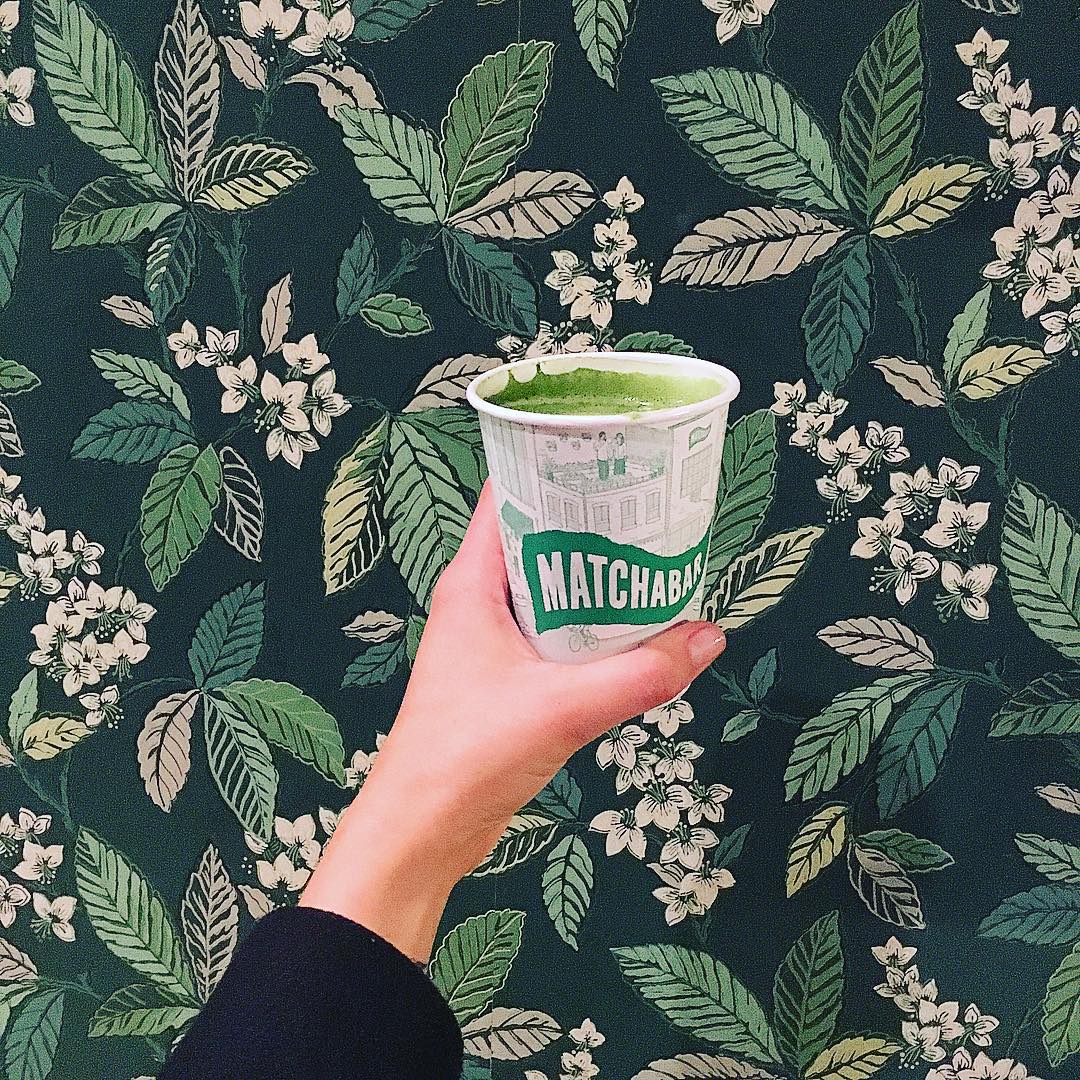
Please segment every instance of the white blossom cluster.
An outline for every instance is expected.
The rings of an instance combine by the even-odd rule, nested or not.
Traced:
[[[716,900],[721,889],[733,887],[735,880],[729,869],[714,867],[707,854],[720,840],[710,826],[724,819],[724,803],[733,791],[721,783],[706,785],[695,779],[695,761],[703,752],[701,745],[678,737],[681,727],[694,719],[692,706],[680,698],[643,714],[643,724],[655,728],[655,733],[636,723],[624,723],[610,730],[599,742],[595,755],[601,770],[615,766],[615,788],[618,795],[633,791],[637,802],[620,810],[607,810],[593,817],[590,829],[606,834],[606,854],[611,857],[625,850],[641,861],[646,860],[650,835],[658,836],[660,846],[659,859],[648,864],[664,884],[652,893],[664,905],[667,924],[675,925],[689,916],[703,916]]]
[[[50,896],[46,890],[53,883],[64,860],[63,844],[49,844],[45,836],[52,826],[52,817],[48,814],[39,815],[24,807],[20,809],[16,818],[10,813],[0,814],[0,860],[14,860],[14,865],[0,871],[0,927],[10,928],[19,917],[21,909],[32,909],[30,928],[42,939],[54,936],[61,941],[69,943],[76,939],[72,920],[76,906],[76,898],[69,895]]]
[[[592,1051],[605,1043],[605,1037],[590,1018],[585,1018],[579,1027],[571,1029],[568,1033],[571,1049],[562,1053],[560,1062],[561,1066],[559,1080],[595,1080],[601,1071],[593,1059]],[[540,1070],[530,1069],[525,1071],[525,1080],[548,1080],[546,1074]]]
[[[342,43],[347,41],[355,28],[355,17],[347,0],[253,0],[242,0],[237,7],[240,25],[246,37],[255,42],[267,42],[272,45],[286,44],[290,50],[302,56],[321,57],[330,62],[340,61],[343,55]]]
[[[849,552],[853,557],[881,563],[872,570],[872,591],[891,591],[902,606],[915,598],[920,583],[940,577],[941,590],[934,603],[945,621],[961,612],[977,622],[989,618],[988,592],[996,576],[997,566],[985,563],[963,565],[960,561],[989,519],[989,502],[964,503],[962,494],[974,485],[982,472],[978,465],[963,466],[948,457],[940,459],[936,474],[923,464],[912,472],[890,471],[889,494],[880,504],[881,515],[858,518],[858,535]],[[903,428],[870,421],[862,433],[854,424],[832,438],[835,423],[846,410],[849,402],[826,391],[810,402],[804,380],[795,383],[775,382],[773,414],[787,418],[792,429],[788,444],[802,448],[828,469],[816,482],[819,495],[829,503],[829,521],[850,518],[853,506],[873,496],[872,478],[886,465],[895,465],[910,459],[910,451],[904,444]],[[928,551],[915,549],[905,534],[944,554],[940,557]]]

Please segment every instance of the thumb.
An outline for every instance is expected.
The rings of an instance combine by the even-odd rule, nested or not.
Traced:
[[[572,705],[565,719],[570,729],[567,734],[577,749],[613,726],[679,696],[707,666],[721,654],[727,644],[723,630],[714,623],[692,622],[673,627],[627,652],[580,665],[567,665],[560,676]]]

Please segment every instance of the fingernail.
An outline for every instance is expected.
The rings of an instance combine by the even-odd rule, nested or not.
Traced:
[[[726,642],[726,637],[723,630],[717,625],[710,623],[704,623],[688,639],[688,651],[691,658],[697,666],[703,667],[710,663],[723,652]]]

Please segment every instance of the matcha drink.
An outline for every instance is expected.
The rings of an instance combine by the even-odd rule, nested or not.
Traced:
[[[738,393],[738,379],[727,369],[699,359],[655,354],[610,352],[573,354],[517,361],[482,374],[468,388],[468,401],[477,409],[497,507],[512,601],[519,625],[542,657],[564,661],[585,661],[625,650],[677,621],[698,618],[729,403]]]

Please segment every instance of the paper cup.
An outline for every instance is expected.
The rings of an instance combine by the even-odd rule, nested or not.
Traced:
[[[700,617],[705,568],[729,405],[739,392],[739,380],[729,369],[699,359],[664,354],[606,352],[569,354],[516,361],[479,375],[468,387],[467,400],[478,410],[485,452],[495,498],[513,607],[520,628],[543,658],[565,662],[582,662],[627,650],[672,624]],[[525,382],[539,370],[552,374],[584,368],[713,379],[718,383],[716,396],[686,406],[622,415],[549,415],[502,407],[485,399],[503,388],[511,374]]]

